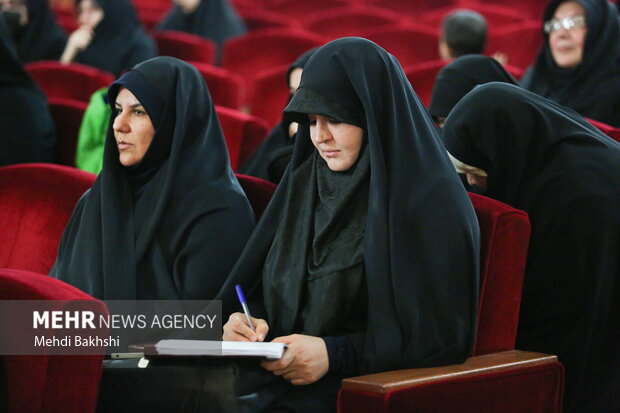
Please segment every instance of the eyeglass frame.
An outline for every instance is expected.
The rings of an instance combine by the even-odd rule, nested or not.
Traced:
[[[570,30],[574,28],[586,27],[586,15],[575,15],[573,16],[568,16],[561,19],[552,19],[545,22],[543,27],[544,31],[547,35],[551,34],[553,32],[561,29]]]

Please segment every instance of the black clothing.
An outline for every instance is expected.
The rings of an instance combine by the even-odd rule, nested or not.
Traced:
[[[246,28],[244,23],[227,0],[201,0],[196,9],[191,14],[185,14],[179,5],[174,5],[158,26],[158,30],[171,30],[180,31],[204,37],[213,40],[221,47],[226,39],[245,34]]]
[[[155,43],[145,32],[139,22],[133,5],[127,0],[97,0],[97,4],[104,10],[104,17],[95,29],[93,40],[87,48],[76,55],[75,62],[86,64],[112,73],[118,76],[124,71],[139,63],[156,56],[157,52]]]
[[[15,34],[14,39],[19,57],[23,63],[41,60],[58,60],[63,52],[67,42],[67,36],[63,30],[57,23],[54,15],[50,9],[48,0],[26,0],[25,3],[28,10],[28,23]]]
[[[240,173],[258,177],[275,183],[279,183],[292,156],[294,140],[294,135],[289,138],[289,127],[292,122],[283,120],[279,124],[274,127],[266,139],[261,144],[254,153],[244,164],[240,169]],[[305,52],[294,62],[289,67],[287,73],[286,82],[287,88],[290,83],[290,75],[293,70],[297,68],[303,69],[305,65],[312,55],[316,52],[317,48],[313,48]]]
[[[477,85],[483,84],[496,81],[509,83],[515,85],[517,84],[516,80],[494,59],[483,55],[476,55],[472,54],[463,56],[455,59],[441,70],[437,75],[433,89],[429,112],[433,118],[441,117],[446,118],[452,109],[458,102],[462,98]]]
[[[328,254],[331,243],[317,246],[316,227],[325,228],[321,210],[328,211],[333,202],[324,199],[320,187],[299,180],[310,164],[311,174],[318,173],[318,165],[324,162],[311,142],[308,117],[303,111],[309,108],[323,109],[338,118],[361,123],[365,132],[364,140],[370,168],[366,194],[350,201],[352,209],[367,208],[359,229],[355,227],[358,219],[347,220],[348,215],[335,213],[333,224],[352,236],[351,253],[332,257],[325,262],[360,264],[363,280],[361,292],[366,308],[363,330],[349,337],[355,345],[358,372],[362,373],[408,367],[438,365],[460,362],[470,354],[474,336],[478,288],[479,231],[474,212],[423,105],[415,95],[395,58],[369,40],[344,37],[320,48],[306,65],[299,88],[285,112],[300,122],[291,163],[247,247],[218,296],[222,300],[224,313],[235,311],[234,285],[240,283],[254,298],[264,293],[264,307],[269,317],[298,308],[303,315],[305,301],[292,302],[271,289],[262,278],[269,254],[288,230],[299,231],[286,226],[287,220],[298,206],[305,208],[313,225],[297,224],[310,228],[305,239],[288,246],[292,250],[308,244],[305,268],[317,270],[329,278],[332,270],[314,260],[322,250]],[[269,278],[285,285],[287,281],[303,290],[298,295],[303,301],[311,292],[307,286],[312,277],[309,271],[305,274],[293,270],[280,273],[272,273]],[[282,330],[291,326],[280,314],[274,327],[278,334],[297,332]],[[315,205],[299,205],[294,199],[304,199],[307,191],[314,192]],[[361,154],[355,168],[340,174],[356,173],[364,160]],[[336,230],[333,234],[334,248],[341,241]],[[303,328],[307,321],[296,317],[296,323]],[[333,396],[327,406],[335,409],[335,391]],[[291,389],[291,393],[304,392],[303,388]],[[363,235],[356,247],[361,228]],[[277,308],[283,301],[288,307]],[[349,334],[343,329],[336,334]],[[286,258],[286,251],[279,255]]]
[[[560,104],[571,108],[582,115],[620,128],[620,39],[619,17],[615,5],[606,0],[575,0],[586,9],[587,32],[584,45],[582,62],[578,67],[570,69],[558,67],[554,62],[549,45],[549,36],[545,35],[544,44],[534,64],[528,69],[521,82],[523,87]],[[547,5],[542,21],[550,20],[558,6],[566,0],[553,0]]]
[[[56,141],[54,121],[49,110],[46,96],[24,69],[16,53],[12,39],[2,19],[0,19],[0,140],[2,147],[0,154],[0,166],[29,162],[54,162]]]
[[[149,82],[165,104],[164,113],[153,122],[156,127],[154,138],[142,161],[130,168],[121,165],[111,120],[106,139],[103,168],[91,190],[81,199],[63,235],[57,260],[50,273],[98,298],[109,299],[212,299],[235,262],[253,229],[253,214],[248,201],[230,168],[224,138],[209,93],[202,77],[194,67],[175,58],[159,57],[137,65],[133,70]],[[116,96],[122,84],[139,97],[139,87],[132,89],[137,79],[128,73],[110,87],[110,105],[114,107]],[[147,112],[151,105],[143,103]]]
[[[462,162],[485,170],[488,174],[486,195],[526,211],[529,215],[532,227],[517,339],[517,348],[556,354],[566,368],[565,411],[602,412],[620,411],[620,323],[617,316],[620,310],[620,258],[620,145],[596,129],[575,112],[518,87],[501,83],[492,83],[473,89],[452,111],[443,130],[443,138],[449,152]]]

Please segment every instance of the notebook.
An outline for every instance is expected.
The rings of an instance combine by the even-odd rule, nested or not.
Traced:
[[[154,346],[154,350],[157,355],[186,356],[204,356],[227,357],[262,357],[272,359],[280,359],[286,347],[285,343],[263,342],[247,342],[225,341],[194,340],[166,339],[158,341]]]

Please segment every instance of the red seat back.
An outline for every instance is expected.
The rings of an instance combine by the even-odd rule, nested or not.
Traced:
[[[241,108],[244,91],[244,82],[241,77],[225,69],[204,63],[196,62],[189,62],[197,68],[202,75],[206,82],[211,96],[215,105],[222,106],[237,110]]]
[[[346,7],[350,5],[346,0],[316,0],[310,1],[288,0],[266,0],[266,7],[268,10],[277,12],[288,17],[289,19],[297,21],[302,21],[304,17],[314,12],[326,10],[341,7]]]
[[[437,74],[443,67],[450,62],[447,60],[436,60],[407,67],[403,69],[414,90],[424,105],[428,107],[430,103],[433,88]]]
[[[422,26],[396,26],[365,31],[361,36],[373,41],[395,56],[399,61],[403,67],[439,59],[438,44],[439,32],[437,30]]]
[[[61,236],[77,202],[84,192],[91,187],[96,177],[94,174],[64,166],[49,164],[19,164],[0,168],[0,268],[13,268],[47,274],[56,259],[58,247]]]
[[[472,3],[467,5],[465,8],[476,11],[485,17],[488,27],[488,33],[492,33],[495,31],[500,30],[509,25],[525,22],[529,16],[525,15],[521,12],[512,8],[494,4]],[[457,9],[464,7],[449,6],[447,7],[427,12],[420,15],[420,19],[426,24],[435,27],[440,28],[444,17]]]
[[[401,18],[397,13],[380,8],[367,6],[347,6],[349,7],[335,8],[317,11],[304,17],[303,20],[303,25],[308,31],[319,34],[327,39],[334,39],[349,36],[361,36],[363,32],[371,28],[385,27],[397,25],[401,22]]]
[[[487,197],[470,193],[469,195],[479,220],[481,239],[481,270],[477,336],[473,355],[479,355],[514,349],[517,330],[523,280],[530,237],[530,225],[527,213]]]
[[[282,112],[286,105],[289,97],[289,90],[287,82],[288,65],[282,65],[262,72],[260,76],[255,79],[252,90],[252,95],[249,99],[249,110],[253,115],[266,120],[271,128],[279,123],[282,117]],[[264,98],[268,95],[268,99]]]
[[[196,35],[177,31],[167,30],[165,31],[159,31],[154,34],[154,38],[157,44],[158,50],[160,56],[170,56],[185,60],[213,64],[215,61],[217,47],[214,41]]]
[[[610,137],[616,141],[620,143],[620,129],[592,119],[586,118],[587,121],[591,124]]]
[[[259,219],[269,203],[277,186],[273,183],[262,179],[246,175],[236,174],[238,180],[250,202],[257,220]]]
[[[92,67],[76,63],[64,65],[56,61],[39,61],[26,64],[25,68],[44,91],[48,98],[60,98],[77,100],[88,103],[93,93],[98,90],[104,87],[108,87],[115,79],[111,73]]]
[[[540,22],[527,22],[525,23],[508,26],[502,29],[491,32],[488,38],[486,48],[486,54],[491,55],[497,52],[504,53],[508,58],[507,63],[514,66],[524,69],[533,64],[543,43],[543,34]]]
[[[298,22],[285,15],[273,11],[269,11],[258,9],[240,9],[239,13],[249,31],[272,28],[299,28],[300,26]]]
[[[83,116],[88,104],[83,102],[70,99],[50,98],[48,102],[50,111],[55,123],[57,140],[56,157],[59,164],[70,166],[75,166],[75,155],[79,132]]]
[[[235,172],[243,163],[256,149],[265,138],[269,131],[269,127],[265,121],[255,117],[232,109],[216,106],[216,111],[225,139],[230,158],[231,167]]]

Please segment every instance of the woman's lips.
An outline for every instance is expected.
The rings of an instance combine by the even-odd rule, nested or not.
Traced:
[[[121,151],[130,147],[131,146],[132,146],[131,144],[124,142],[120,141],[122,142],[118,142],[117,146],[118,146],[119,151]]]
[[[329,158],[337,156],[338,152],[341,152],[338,150],[322,150],[324,156]]]

